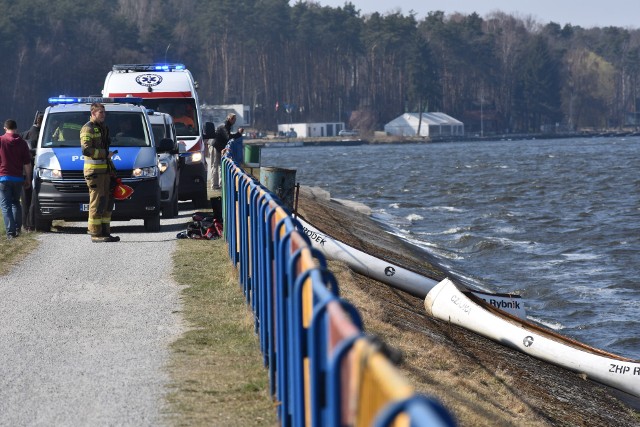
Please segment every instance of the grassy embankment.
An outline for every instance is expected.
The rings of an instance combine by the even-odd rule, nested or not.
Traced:
[[[222,239],[211,241],[185,239],[177,241],[177,248],[174,254],[174,279],[182,288],[183,317],[187,331],[171,345],[172,355],[168,368],[172,383],[167,399],[167,416],[171,425],[206,426],[273,426],[278,425],[274,403],[269,394],[268,372],[263,365],[258,336],[254,332],[253,316],[244,299],[235,268],[230,262],[226,244]]]
[[[3,260],[0,264],[0,275],[7,274],[10,268],[22,259],[36,248],[38,244],[37,237],[38,233],[23,233],[17,238],[10,240],[6,240],[6,231],[2,214],[0,212],[0,260]]]

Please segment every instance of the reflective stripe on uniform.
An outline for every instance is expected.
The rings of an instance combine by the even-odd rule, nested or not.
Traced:
[[[84,162],[85,160],[85,164],[98,165],[103,164],[107,164],[107,160],[105,159],[96,159],[96,160],[85,157]]]
[[[64,129],[81,130],[82,127],[83,126],[75,123],[69,123],[67,122],[63,124],[62,128]]]
[[[106,163],[102,164],[91,164],[85,163],[84,166],[84,170],[104,170],[108,169],[108,165]]]
[[[94,225],[101,226],[103,222],[102,218],[89,218],[88,220],[88,224],[89,226]]]

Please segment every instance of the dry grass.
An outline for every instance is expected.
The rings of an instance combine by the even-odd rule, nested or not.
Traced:
[[[487,426],[538,426],[549,425],[532,407],[516,398],[504,381],[506,368],[497,366],[488,369],[466,360],[467,356],[458,352],[449,345],[441,344],[429,338],[429,330],[424,320],[426,315],[422,307],[404,303],[402,292],[386,298],[373,297],[369,289],[372,280],[356,275],[343,264],[331,261],[329,265],[340,285],[341,296],[353,303],[362,316],[366,332],[380,337],[385,342],[402,353],[402,362],[398,367],[401,373],[418,392],[435,397],[445,405],[455,416],[460,425]],[[403,314],[398,317],[397,310],[400,306]]]
[[[39,233],[33,232],[26,233],[24,232],[17,238],[10,240],[6,240],[6,232],[2,215],[0,213],[0,258],[2,261],[0,264],[0,275],[6,275],[13,266],[36,248],[39,244],[37,237]]]
[[[185,320],[188,324],[189,330],[172,345],[172,357],[169,368],[172,381],[172,389],[167,398],[169,404],[168,419],[173,426],[273,426],[278,424],[274,404],[268,392],[269,386],[267,370],[263,366],[258,337],[254,332],[253,316],[245,301],[234,269],[229,260],[226,244],[221,240],[212,241],[180,240],[174,256],[174,275],[177,282],[185,286],[182,293]]]

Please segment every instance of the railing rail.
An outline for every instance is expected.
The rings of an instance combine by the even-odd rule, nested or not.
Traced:
[[[431,426],[454,426],[453,418],[437,400],[417,394],[389,360],[378,340],[364,334],[359,314],[353,306],[339,297],[339,287],[322,254],[314,250],[298,222],[275,196],[244,170],[228,155],[222,158],[222,195],[224,234],[231,261],[237,269],[239,281],[248,305],[252,308],[264,364],[268,368],[271,394],[277,402],[278,416],[282,426],[388,426],[392,425]]]

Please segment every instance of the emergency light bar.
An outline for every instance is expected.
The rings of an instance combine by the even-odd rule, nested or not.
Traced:
[[[179,71],[186,70],[185,64],[174,63],[172,64],[116,64],[112,66],[112,71],[140,72],[143,71]]]
[[[55,105],[60,104],[92,103],[127,103],[137,105],[142,105],[142,98],[129,96],[125,97],[69,97],[60,95],[62,96],[56,97],[52,97],[48,99],[49,104]]]

